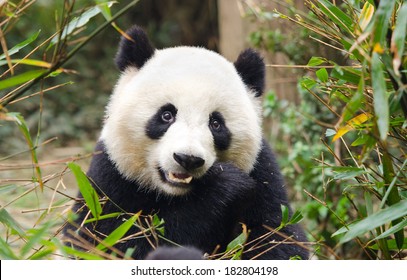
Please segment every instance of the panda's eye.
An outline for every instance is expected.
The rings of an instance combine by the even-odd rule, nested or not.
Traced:
[[[211,128],[216,131],[219,131],[220,130],[222,125],[220,121],[216,119],[212,119],[210,123]]]
[[[212,134],[215,146],[217,150],[224,151],[228,149],[230,145],[231,141],[232,135],[228,128],[226,124],[226,121],[224,117],[220,112],[216,111],[214,111],[209,117],[209,121],[208,125]]]
[[[169,111],[164,111],[161,116],[161,118],[164,122],[168,123],[172,123],[174,121],[174,117],[172,113]]]

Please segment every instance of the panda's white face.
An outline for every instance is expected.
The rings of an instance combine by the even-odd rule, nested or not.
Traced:
[[[182,195],[187,193],[194,184],[194,180],[204,175],[215,162],[231,162],[246,172],[250,172],[254,166],[261,143],[261,127],[259,102],[243,83],[234,66],[218,54],[204,49],[188,47],[179,47],[156,51],[142,68],[128,67],[119,80],[107,108],[105,123],[101,138],[104,142],[109,156],[119,170],[127,179],[136,181],[147,190],[153,189],[171,195]]]

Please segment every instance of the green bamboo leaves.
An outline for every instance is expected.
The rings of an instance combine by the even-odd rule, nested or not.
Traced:
[[[26,83],[39,77],[47,72],[47,70],[32,70],[23,73],[19,75],[17,75],[2,81],[0,81],[0,90],[6,89],[9,88]]]
[[[407,215],[407,201],[405,200],[385,209],[377,212],[358,222],[352,225],[348,232],[343,236],[340,242],[343,243],[347,242],[367,232],[372,230],[385,224],[390,220],[399,218]],[[396,231],[400,230],[400,226],[396,227]],[[403,221],[401,225],[405,225],[405,221]],[[375,239],[379,239],[383,237],[378,237]]]
[[[381,140],[386,141],[389,128],[389,113],[388,96],[384,74],[383,65],[381,59],[381,55],[384,53],[387,42],[386,41],[386,35],[388,32],[390,19],[396,0],[390,1],[380,1],[379,7],[378,7],[374,17],[373,49],[371,61],[371,65],[374,109],[377,121],[377,125]]]
[[[84,12],[79,16],[72,19],[65,27],[62,32],[60,37],[54,37],[52,41],[51,40],[51,45],[52,45],[58,42],[58,40],[63,40],[67,37],[74,33],[74,31],[75,31],[84,26],[94,17],[101,13],[105,13],[106,11],[110,11],[110,7],[115,3],[111,1],[112,2],[107,2],[102,4],[94,5],[96,6],[90,8]]]
[[[141,213],[142,212],[138,212],[138,213],[132,216],[118,227],[109,235],[99,244],[96,247],[96,249],[104,251],[118,242],[128,231],[135,223],[139,217]]]
[[[407,2],[404,2],[400,9],[395,28],[394,27],[393,35],[391,41],[391,51],[393,55],[393,67],[396,74],[400,76],[399,68],[400,68],[405,45],[406,38],[407,20]]]
[[[102,209],[97,192],[95,191],[86,175],[82,170],[80,166],[73,162],[68,163],[69,170],[71,170],[75,177],[80,191],[84,199],[87,206],[91,212],[93,217],[88,222],[92,221],[96,221],[100,219],[106,219],[113,218],[115,219],[122,214],[120,213],[113,213],[110,215],[102,215]],[[113,246],[122,238],[135,223],[140,216],[141,212],[133,215],[117,228],[100,243],[96,247],[97,250],[104,251]]]
[[[396,1],[397,0],[387,0],[385,1],[380,1],[374,17],[375,21],[374,27],[373,40],[374,45],[379,44],[383,47],[386,45],[386,36],[388,32],[390,20]]]
[[[384,141],[386,140],[389,128],[389,109],[388,98],[382,63],[380,59],[380,54],[376,52],[373,52],[372,57],[371,68],[372,76],[373,98],[374,110],[377,121],[377,125],[379,132],[381,140]]]
[[[29,128],[22,115],[18,113],[7,113],[6,116],[7,119],[15,121],[15,122],[23,135],[25,139],[30,150],[31,157],[33,165],[35,177],[35,179],[38,183],[42,191],[44,185],[42,177],[42,173],[39,165],[38,160],[36,149],[36,146],[31,137],[30,131]]]
[[[320,202],[340,220],[341,228],[330,236],[341,244],[355,240],[368,254],[372,253],[367,248],[380,251],[372,254],[372,258],[393,259],[397,251],[407,249],[407,239],[404,234],[407,223],[406,180],[406,162],[407,74],[406,43],[407,33],[407,2],[398,0],[378,1],[361,1],[354,5],[348,3],[323,0],[324,1],[311,1],[309,6],[318,23],[313,20],[303,25],[310,26],[310,30],[325,31],[317,33],[326,37],[328,43],[336,42],[335,49],[340,49],[346,54],[348,61],[340,65],[335,58],[314,57],[309,60],[308,65],[316,74],[305,77],[301,85],[336,116],[335,130],[329,129],[325,135],[339,146],[346,147],[347,152],[336,152],[327,145],[330,154],[339,162],[333,166],[324,166],[325,176],[337,181],[337,186],[354,207],[358,214],[349,220],[332,208],[329,203],[337,203],[326,198],[326,192]],[[282,216],[287,220],[287,214]],[[335,142],[340,139],[342,143]]]
[[[15,46],[8,50],[7,55],[10,56],[11,56],[19,52],[20,50],[24,48],[30,44],[35,41],[40,33],[40,30],[39,30],[23,41],[15,45]],[[1,54],[0,57],[0,61],[4,60],[7,57],[6,54]]]
[[[320,0],[322,1],[318,1],[318,5],[321,10],[324,14],[328,15],[329,17],[337,26],[346,31],[352,33],[353,24],[354,24],[353,20],[345,13],[339,8],[330,2],[325,0]]]
[[[97,219],[99,218],[102,212],[102,207],[101,207],[97,193],[90,183],[86,175],[82,171],[80,166],[75,163],[71,162],[72,163],[68,163],[68,166],[74,175],[77,181],[79,189],[82,195],[85,200],[86,204],[90,210],[93,216]]]

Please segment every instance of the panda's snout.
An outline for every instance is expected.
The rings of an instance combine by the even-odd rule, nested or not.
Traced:
[[[180,165],[188,171],[192,171],[203,166],[205,162],[205,160],[200,157],[189,155],[182,153],[174,153],[173,156],[174,160]]]

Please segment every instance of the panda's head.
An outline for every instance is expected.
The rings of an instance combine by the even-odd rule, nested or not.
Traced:
[[[122,73],[107,108],[105,122],[101,136],[109,156],[121,174],[129,180],[135,181],[148,190],[153,190],[170,195],[184,195],[194,186],[194,182],[203,176],[215,162],[230,162],[248,174],[253,168],[261,146],[261,134],[260,99],[264,86],[264,63],[257,53],[250,49],[241,53],[235,63],[231,63],[215,52],[195,47],[180,47],[156,50],[151,45],[145,33],[139,27],[133,27],[127,33],[127,38],[122,38],[116,59],[116,63]]]

